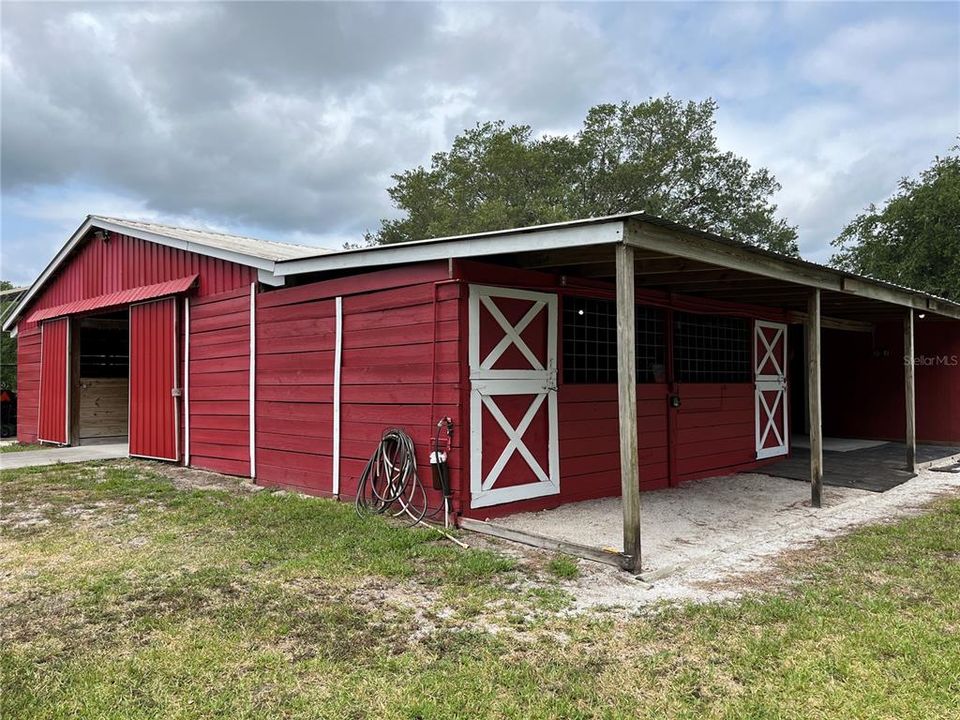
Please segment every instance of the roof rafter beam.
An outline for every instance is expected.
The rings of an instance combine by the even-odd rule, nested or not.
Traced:
[[[714,240],[678,230],[667,230],[641,220],[626,220],[624,242],[635,247],[656,252],[672,253],[677,256],[746,272],[782,281],[917,309],[933,311],[960,320],[960,308],[887,285],[840,274],[836,271],[779,257],[772,253],[746,248],[729,241]]]

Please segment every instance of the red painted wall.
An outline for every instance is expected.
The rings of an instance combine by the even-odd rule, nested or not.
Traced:
[[[776,460],[756,461],[753,382],[738,384],[638,384],[638,434],[641,490],[653,490],[695,479],[760,467]],[[567,284],[548,274],[504,268],[471,261],[456,263],[458,275],[466,282],[557,292],[560,297],[558,403],[560,470],[560,494],[478,509],[469,509],[469,463],[466,463],[462,488],[464,515],[480,519],[555,507],[564,503],[620,495],[618,409],[616,384],[590,385],[564,383],[562,369],[562,307],[566,295],[612,298],[614,289],[610,284],[568,278]],[[637,304],[780,321],[786,320],[782,311],[752,306],[709,302],[687,297],[637,290]],[[668,402],[671,387],[682,399],[681,408],[670,408]],[[463,404],[469,408],[469,382],[464,382]],[[464,334],[467,321],[465,305],[462,312]]]
[[[250,286],[242,286],[233,290],[190,300],[190,362],[189,397],[190,419],[190,462],[192,466],[229,474],[250,476],[249,416]]]
[[[37,438],[37,425],[39,414],[39,328],[28,320],[32,311],[130,288],[172,280],[195,273],[199,275],[199,284],[193,296],[198,299],[242,287],[248,293],[250,283],[256,281],[257,270],[229,262],[112,233],[107,241],[90,238],[80,245],[24,313],[18,325],[18,439],[22,442],[34,442]]]
[[[902,322],[889,322],[877,325],[873,333],[846,332],[837,330],[823,330],[823,417],[825,434],[831,436],[891,440],[902,440],[905,432],[905,409]],[[919,442],[960,443],[960,322],[925,320],[916,320],[915,328],[917,438]]]
[[[258,482],[326,496],[332,492],[333,438],[333,378],[335,335],[335,296],[342,295],[343,339],[341,374],[341,495],[346,501],[354,498],[360,474],[386,428],[398,425],[411,435],[417,448],[421,478],[428,487],[430,507],[439,507],[441,497],[430,489],[429,449],[437,418],[448,414],[456,421],[458,441],[450,458],[454,487],[460,484],[459,325],[459,286],[444,283],[437,287],[436,328],[434,324],[434,283],[447,280],[445,263],[377,272],[262,293],[257,298],[256,434]],[[434,336],[436,340],[436,392],[432,399]]]

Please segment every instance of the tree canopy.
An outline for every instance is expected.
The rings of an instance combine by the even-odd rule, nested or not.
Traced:
[[[838,250],[830,262],[839,268],[922,290],[955,300],[960,300],[960,153],[958,144],[946,158],[938,158],[915,179],[902,178],[897,193],[880,208],[873,204],[848,224],[833,244]]]
[[[7,332],[0,332],[0,389],[7,390],[16,390],[16,379],[17,341]],[[0,321],[4,320],[8,310],[15,302],[11,301],[0,301]],[[10,281],[0,280],[0,291],[13,290],[14,286]]]
[[[638,210],[788,254],[797,255],[796,229],[777,217],[772,197],[781,188],[769,170],[751,167],[746,159],[718,148],[715,127],[716,101],[682,102],[668,96],[639,103],[603,104],[590,109],[580,130],[573,135],[534,137],[530,125],[506,125],[503,121],[482,123],[456,137],[450,149],[433,155],[429,168],[419,167],[395,175],[388,193],[404,217],[383,221],[380,230],[368,238],[376,242],[390,243],[608,215]]]

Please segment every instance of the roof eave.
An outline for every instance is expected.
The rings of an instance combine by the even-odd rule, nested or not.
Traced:
[[[960,304],[919,291],[904,288],[882,281],[826,267],[797,258],[790,258],[759,248],[755,248],[721,237],[647,222],[642,219],[634,219],[627,222],[624,242],[639,248],[672,254],[676,256],[726,267],[778,280],[899,305],[923,312],[927,310],[960,321]]]
[[[281,277],[309,273],[441,260],[568,248],[617,244],[623,241],[625,224],[623,215],[610,218],[491,232],[468,236],[462,236],[367,247],[319,256],[281,261],[276,264],[275,274]]]

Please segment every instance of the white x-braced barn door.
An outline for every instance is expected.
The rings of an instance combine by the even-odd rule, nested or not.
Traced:
[[[472,285],[469,298],[469,351],[471,390],[471,507],[475,508],[556,494],[560,489],[557,417],[557,295],[537,292]]]
[[[757,320],[755,326],[755,410],[757,459],[761,459],[783,455],[788,452],[788,426],[786,369],[787,363],[787,326],[783,324]]]

